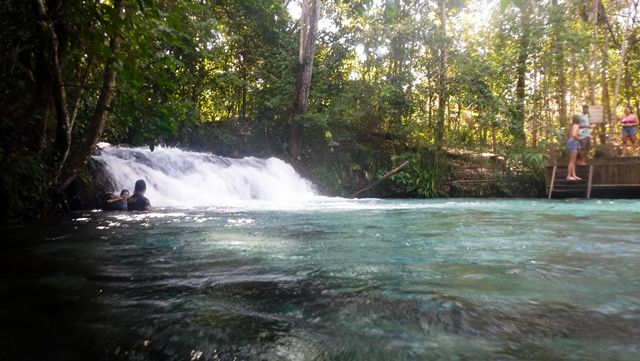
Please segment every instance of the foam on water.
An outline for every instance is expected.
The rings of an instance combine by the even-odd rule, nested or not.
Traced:
[[[104,162],[117,191],[125,188],[132,191],[133,185],[137,179],[144,179],[147,184],[146,196],[151,199],[153,207],[197,207],[226,206],[244,204],[248,202],[287,203],[304,202],[317,196],[313,184],[296,173],[292,166],[277,158],[262,159],[253,157],[238,159],[222,157],[211,154],[183,151],[179,149],[159,147],[152,151],[142,148],[105,147],[96,159]]]

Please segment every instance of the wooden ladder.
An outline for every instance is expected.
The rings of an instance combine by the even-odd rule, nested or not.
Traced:
[[[548,199],[551,199],[554,192],[559,193],[561,192],[566,193],[575,193],[586,192],[586,199],[590,199],[592,191],[593,169],[593,165],[590,165],[588,173],[587,180],[571,181],[565,179],[568,170],[566,166],[560,167],[556,165],[553,167],[551,181],[549,187]]]

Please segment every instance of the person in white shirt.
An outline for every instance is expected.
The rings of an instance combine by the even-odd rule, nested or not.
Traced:
[[[595,125],[590,124],[589,113],[589,106],[585,104],[583,108],[582,114],[580,115],[579,134],[580,150],[578,156],[577,165],[586,165],[586,159],[587,155],[591,148],[591,128]]]

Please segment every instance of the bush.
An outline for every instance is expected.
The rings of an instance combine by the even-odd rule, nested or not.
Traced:
[[[546,182],[546,166],[548,162],[548,155],[537,149],[516,149],[508,152],[505,155],[507,170],[507,177],[506,182],[512,185],[513,193],[517,193],[516,195],[536,196],[544,194],[544,189]]]
[[[416,196],[426,198],[444,197],[448,193],[444,190],[443,181],[447,173],[448,164],[441,159],[445,159],[439,156],[436,150],[427,148],[419,150],[415,153],[407,153],[397,157],[395,161],[399,163],[407,160],[411,163],[398,173],[389,178],[393,183],[392,189],[401,195],[406,196]]]

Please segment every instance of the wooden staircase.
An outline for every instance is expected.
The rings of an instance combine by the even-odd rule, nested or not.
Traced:
[[[552,172],[551,180],[548,191],[548,198],[551,199],[554,194],[568,196],[585,195],[586,199],[590,199],[592,189],[593,169],[593,165],[587,166],[576,166],[576,175],[583,179],[575,181],[566,179],[567,173],[568,171],[567,166],[554,166]]]

